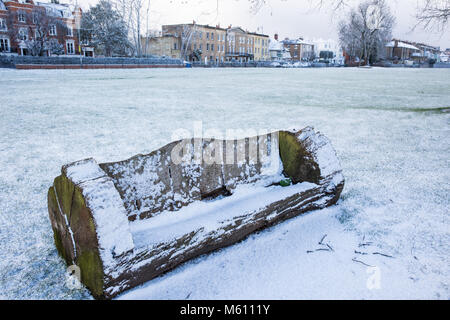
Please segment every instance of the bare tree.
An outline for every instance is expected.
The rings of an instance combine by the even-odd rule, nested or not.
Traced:
[[[142,44],[142,37],[145,36],[145,37],[149,36],[150,6],[152,0],[109,0],[111,4],[124,21],[128,30],[135,56],[142,56],[142,53],[147,51],[148,40],[144,42],[144,47]]]
[[[423,24],[426,28],[435,27],[442,30],[447,26],[450,20],[450,0],[419,0],[418,3],[417,12],[416,16],[419,24]],[[311,4],[319,8],[325,5],[330,5],[335,10],[345,8],[351,4],[352,0],[308,0]],[[270,0],[247,0],[250,4],[250,8],[252,12],[256,13],[265,5],[270,5]]]
[[[54,43],[59,41],[56,37],[60,37],[67,32],[67,26],[62,23],[59,19],[47,13],[45,9],[37,7],[30,12],[13,11],[8,17],[8,32],[10,39],[14,39],[17,44],[23,48],[28,50],[30,55],[37,56],[43,56],[48,51],[60,54],[61,50],[52,50],[56,48]],[[18,15],[22,15],[25,22],[24,26],[19,26],[14,22],[18,20]]]
[[[436,28],[442,30],[448,25],[450,18],[450,0],[423,0],[423,4],[419,9],[417,14],[417,18],[420,24],[422,24],[426,28]]]
[[[183,25],[180,36],[181,42],[181,58],[186,61],[189,54],[187,54],[191,51],[192,47],[192,41],[198,37],[199,37],[199,35],[197,30],[197,26],[194,22],[192,25]]]
[[[385,48],[385,44],[392,39],[392,29],[396,20],[391,13],[390,9],[385,0],[366,0],[350,11],[346,20],[341,21],[339,25],[339,37],[341,45],[347,53],[354,57],[358,57],[360,62],[363,61],[368,64],[384,56]]]
[[[36,56],[42,56],[47,51],[54,48],[54,41],[51,43],[51,34],[53,29],[56,34],[58,34],[57,29],[67,34],[67,28],[61,24],[59,20],[52,16],[48,14],[45,10],[39,9],[35,9],[26,15],[30,22],[33,24],[28,26],[28,36],[27,40],[24,40],[26,46],[29,50],[31,55]]]

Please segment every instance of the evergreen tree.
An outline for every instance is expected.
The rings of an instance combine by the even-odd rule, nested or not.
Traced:
[[[83,15],[81,25],[81,40],[88,43],[93,46],[98,54],[104,54],[105,56],[122,55],[126,55],[130,48],[130,43],[128,39],[128,31],[125,23],[121,18],[119,14],[114,10],[109,2],[105,0],[101,0],[96,6],[90,8],[90,10]]]

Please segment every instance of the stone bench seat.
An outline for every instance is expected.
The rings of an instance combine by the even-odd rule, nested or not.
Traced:
[[[91,292],[95,298],[112,298],[124,291],[154,278],[195,257],[240,241],[253,232],[270,226],[308,211],[324,208],[337,202],[344,186],[344,180],[339,162],[329,140],[311,128],[301,130],[281,131],[240,140],[188,139],[173,142],[147,155],[139,155],[123,161],[99,164],[93,159],[86,159],[63,166],[61,175],[56,178],[48,193],[48,206],[56,247],[68,265],[77,265],[80,269],[82,282]]]

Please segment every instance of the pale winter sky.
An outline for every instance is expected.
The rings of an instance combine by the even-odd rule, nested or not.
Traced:
[[[301,36],[308,38],[332,38],[337,40],[337,24],[344,11],[334,13],[329,5],[323,5],[320,9],[316,7],[317,0],[267,0],[265,5],[256,12],[251,12],[251,5],[249,0],[151,0],[151,27],[159,30],[162,24],[188,23],[195,19],[200,24],[220,25],[224,27],[229,25],[240,26],[250,31],[260,31],[273,37],[273,33],[278,33],[281,38],[289,37],[293,38]],[[424,42],[433,45],[441,46],[441,48],[450,48],[450,25],[445,31],[437,32],[424,31],[420,26],[414,32],[412,29],[416,23],[414,16],[419,0],[389,0],[392,11],[397,18],[397,24],[394,30],[394,37],[408,40]],[[78,0],[79,4],[85,9],[99,1],[97,0]],[[77,0],[62,0],[62,2],[73,2]],[[358,0],[349,0],[350,3],[358,3]]]

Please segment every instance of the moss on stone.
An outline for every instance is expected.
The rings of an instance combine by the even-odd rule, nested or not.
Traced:
[[[68,231],[58,230],[58,225],[66,227],[66,222],[63,215],[67,215],[67,220],[73,233],[76,249],[75,263],[80,267],[81,273],[81,281],[91,292],[97,298],[103,297],[103,271],[102,262],[99,254],[98,243],[95,224],[90,211],[87,207],[81,189],[73,184],[74,183],[63,174],[55,179],[54,186],[49,189],[48,198],[49,212],[52,223],[55,245],[59,253],[65,260],[68,265],[73,264],[71,256],[71,252],[73,244],[72,238],[68,239],[63,238],[65,231],[69,237]],[[59,206],[64,212],[60,214]]]
[[[54,239],[55,245],[60,256],[65,260],[67,264],[71,264],[72,260],[70,254],[70,249],[64,247],[62,236],[60,231],[57,226],[58,226],[58,221],[63,218],[56,215],[60,215],[58,205],[56,198],[55,192],[53,187],[50,187],[48,193],[48,206],[50,218],[52,222],[53,237]]]
[[[101,267],[102,264],[97,250],[84,250],[77,258],[77,264],[80,268],[81,272],[81,280],[96,298],[101,298],[103,295],[103,271]]]
[[[73,197],[71,211],[70,224],[74,233],[74,236],[77,247],[77,256],[76,261],[81,270],[81,281],[91,292],[96,297],[103,297],[103,271],[102,262],[99,254],[98,243],[95,225],[90,211],[87,207],[81,190],[77,187],[75,187]]]
[[[318,166],[315,162],[312,155],[310,154],[298,139],[296,134],[289,132],[281,131],[279,134],[279,141],[280,155],[284,168],[284,173],[292,179],[293,183],[307,182],[318,183],[320,179],[320,170]]]
[[[62,175],[57,177],[54,181],[54,185],[56,190],[60,206],[63,211],[63,213],[67,215],[68,218],[70,218],[70,214],[72,203],[72,199],[74,191],[74,184],[64,175]]]

